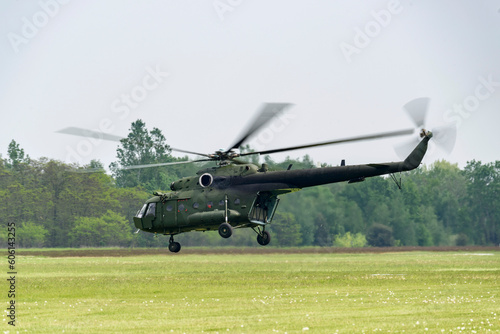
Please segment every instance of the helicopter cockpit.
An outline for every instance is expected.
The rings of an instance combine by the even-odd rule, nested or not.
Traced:
[[[134,222],[137,228],[152,228],[152,222],[155,220],[156,216],[156,202],[150,202],[152,203],[147,203],[143,205],[143,207],[139,210],[137,214],[134,218]]]
[[[147,203],[143,205],[143,206],[138,212],[136,216],[136,217],[141,218],[148,216],[155,216],[156,207],[156,203],[154,202],[152,203]]]

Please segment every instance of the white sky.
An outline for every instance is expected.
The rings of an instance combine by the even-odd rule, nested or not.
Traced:
[[[115,135],[126,136],[131,123],[140,117],[150,128],[159,127],[172,147],[206,153],[230,146],[263,102],[294,102],[285,121],[278,121],[250,144],[259,149],[269,149],[414,127],[400,107],[416,97],[429,96],[432,100],[426,124],[428,128],[449,123],[459,125],[457,142],[451,155],[432,148],[425,160],[427,164],[442,158],[463,166],[472,159],[488,162],[500,160],[500,1],[400,1],[212,0],[118,1],[40,0],[40,1],[0,1],[0,153],[6,157],[8,143],[14,138],[31,158],[47,157],[68,162],[88,163],[92,159],[99,159],[106,165],[115,160],[116,142],[91,143],[87,139],[55,133],[68,125],[99,130],[100,125]],[[343,158],[350,164],[399,160],[392,147],[408,138],[397,138],[303,150],[289,153],[293,158],[308,154],[316,161],[337,165]],[[452,107],[466,104],[461,113]],[[342,52],[350,46],[357,53]],[[372,36],[360,36],[360,30]]]

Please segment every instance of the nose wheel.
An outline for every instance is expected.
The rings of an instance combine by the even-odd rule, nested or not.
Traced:
[[[229,238],[232,234],[232,226],[228,223],[223,223],[219,226],[218,231],[220,236],[224,238]]]
[[[168,248],[169,248],[170,251],[174,253],[178,253],[180,251],[181,247],[180,243],[174,241],[173,236],[174,235],[171,235]]]

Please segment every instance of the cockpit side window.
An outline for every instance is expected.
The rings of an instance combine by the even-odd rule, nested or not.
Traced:
[[[150,203],[147,209],[146,216],[150,216],[155,217],[156,205],[156,203]]]
[[[138,211],[137,216],[138,218],[142,218],[143,217],[146,210],[147,204],[144,204],[142,208]]]

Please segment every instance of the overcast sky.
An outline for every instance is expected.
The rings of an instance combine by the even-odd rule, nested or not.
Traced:
[[[256,149],[269,149],[415,127],[401,108],[407,101],[424,96],[432,98],[425,127],[432,129],[440,125],[457,125],[458,139],[450,155],[433,147],[424,161],[429,164],[438,159],[446,159],[462,167],[471,159],[489,162],[500,159],[500,1],[407,1],[294,1],[236,0],[118,1],[40,0],[40,1],[0,1],[0,107],[1,113],[0,152],[5,158],[9,142],[14,138],[31,158],[47,157],[68,162],[87,163],[92,159],[99,159],[106,165],[115,160],[117,143],[95,141],[57,133],[60,129],[71,126],[100,130],[125,137],[132,121],[143,119],[149,128],[159,127],[172,147],[206,153],[230,146],[263,102],[289,102],[295,105],[250,142]],[[348,164],[398,161],[394,146],[409,139],[401,137],[389,139],[288,152],[293,158],[309,154],[315,161],[337,165],[344,158]]]

